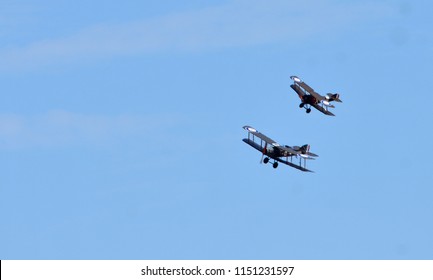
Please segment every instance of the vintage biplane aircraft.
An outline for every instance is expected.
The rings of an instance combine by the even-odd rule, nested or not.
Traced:
[[[306,168],[306,160],[311,160],[319,156],[315,154],[310,152],[309,153],[310,145],[307,144],[300,147],[296,146],[291,147],[286,145],[282,146],[275,141],[266,136],[250,126],[244,126],[243,128],[248,131],[248,138],[244,138],[243,141],[262,153],[262,157],[260,163],[264,163],[266,164],[272,159],[274,168],[278,168],[278,162],[282,163],[297,169],[306,172],[314,172]],[[293,157],[299,157],[299,165],[292,162]],[[261,142],[256,142],[256,137]],[[303,159],[303,165],[301,164]]]
[[[290,85],[292,89],[296,92],[301,100],[299,107],[306,109],[306,113],[311,113],[311,106],[315,108],[326,115],[335,116],[335,115],[327,109],[336,107],[330,103],[333,101],[342,102],[339,97],[339,94],[335,93],[336,94],[329,93],[323,96],[316,92],[309,86],[299,78],[296,76],[289,77],[294,81],[294,84]]]

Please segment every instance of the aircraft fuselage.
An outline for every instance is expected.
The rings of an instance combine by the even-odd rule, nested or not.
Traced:
[[[243,141],[262,153],[271,158],[276,159],[282,157],[283,157],[293,156],[294,155],[286,151],[271,147],[267,146],[268,147],[263,147],[263,146],[257,143],[250,139],[245,138]]]
[[[301,97],[300,97],[303,103],[313,105],[318,103],[318,101],[315,97],[311,95],[306,95],[306,94]]]
[[[318,100],[312,95],[304,93],[302,89],[297,85],[295,84],[290,85],[290,86],[298,95],[302,102],[302,103],[307,104],[313,105],[319,103],[319,100]]]

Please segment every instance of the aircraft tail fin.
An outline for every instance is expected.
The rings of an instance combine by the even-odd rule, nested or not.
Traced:
[[[310,157],[318,157],[318,155],[314,153],[310,152],[310,145],[308,144],[306,144],[301,147],[300,148],[301,153],[307,156],[308,158],[312,159],[314,159]]]
[[[331,93],[327,93],[325,97],[327,101],[331,101],[342,102],[341,98],[340,100],[340,95],[337,93],[333,94]]]
[[[310,149],[310,145],[308,144],[306,144],[300,147],[301,152],[306,154],[307,153],[308,153]]]

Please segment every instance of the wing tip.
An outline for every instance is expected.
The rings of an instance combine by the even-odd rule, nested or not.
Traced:
[[[246,126],[243,126],[243,129],[247,130],[247,131],[255,133],[256,132],[258,131],[254,128],[248,125],[244,125]]]
[[[294,75],[289,77],[295,82],[298,82],[299,83],[303,81],[298,77]]]

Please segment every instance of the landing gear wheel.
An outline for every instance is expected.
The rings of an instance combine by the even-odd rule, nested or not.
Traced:
[[[311,108],[307,108],[309,109],[306,109],[306,113],[310,113],[311,112]]]
[[[269,162],[269,158],[267,156],[265,159],[264,157],[263,163],[266,164]]]
[[[304,103],[300,103],[299,108],[303,108],[305,104]]]
[[[278,166],[278,162],[274,162],[273,164],[273,168],[277,168]]]

